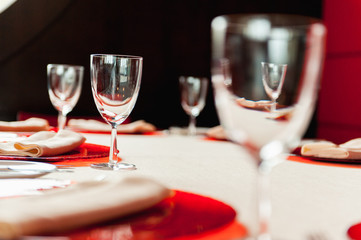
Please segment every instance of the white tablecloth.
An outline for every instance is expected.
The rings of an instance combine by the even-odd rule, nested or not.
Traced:
[[[126,135],[118,135],[118,144],[121,157],[127,162],[136,164],[138,170],[130,171],[105,171],[92,169],[88,167],[75,168],[73,173],[61,172],[52,173],[42,177],[49,178],[68,179],[79,181],[104,177],[110,179],[133,175],[151,177],[165,184],[171,188],[205,195],[223,201],[237,210],[239,221],[253,231],[256,224],[256,209],[255,192],[256,174],[254,164],[243,149],[229,142],[205,140],[201,137],[192,137],[172,135],[158,136]],[[324,232],[329,239],[339,240],[347,239],[346,230],[352,225],[361,221],[361,166],[353,168],[316,165],[290,161],[285,161],[273,169],[271,180],[273,209],[272,222],[272,235],[277,239],[293,240],[304,239],[312,232]],[[85,134],[87,142],[104,145],[109,145],[111,135],[93,134]]]

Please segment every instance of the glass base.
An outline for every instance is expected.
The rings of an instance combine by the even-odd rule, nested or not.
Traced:
[[[105,170],[136,170],[136,166],[134,164],[124,163],[117,163],[113,165],[112,165],[108,163],[100,163],[98,164],[92,164],[91,167],[96,169]]]

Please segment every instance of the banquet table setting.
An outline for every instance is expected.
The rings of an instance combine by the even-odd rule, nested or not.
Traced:
[[[24,235],[47,236],[47,240],[61,236],[65,239],[85,239],[85,235],[92,239],[242,239],[254,231],[257,226],[257,217],[254,213],[257,206],[255,197],[256,169],[250,161],[242,161],[250,155],[236,144],[202,133],[195,136],[171,134],[167,131],[157,131],[140,134],[119,133],[118,139],[121,161],[128,162],[136,165],[136,170],[105,171],[91,168],[89,164],[107,161],[107,157],[91,157],[92,152],[81,153],[81,149],[89,144],[93,146],[108,146],[110,133],[89,132],[73,132],[81,135],[87,140],[71,152],[52,157],[37,157],[25,156],[30,168],[22,164],[16,165],[15,157],[8,156],[7,165],[15,167],[4,170],[0,164],[0,175],[1,195],[0,232],[2,237],[12,239]],[[273,211],[271,221],[272,235],[280,239],[314,239],[311,234],[323,234],[324,239],[351,239],[352,233],[357,235],[357,224],[361,222],[359,197],[357,184],[361,179],[358,162],[349,162],[290,154],[275,167],[271,174],[272,203]],[[41,164],[51,165],[55,168],[44,168],[44,173]],[[6,174],[14,171],[17,175],[6,177]],[[108,151],[108,147],[97,151]],[[18,138],[24,139],[22,132]],[[8,230],[11,234],[5,235]]]
[[[220,15],[211,22],[212,50],[211,78],[184,75],[179,77],[180,103],[190,122],[187,127],[172,126],[163,130],[144,119],[132,120],[131,113],[140,95],[143,66],[143,57],[134,55],[90,54],[90,70],[91,93],[99,116],[71,118],[67,116],[76,105],[82,89],[84,66],[68,64],[48,64],[46,69],[50,102],[58,113],[56,125],[50,124],[47,118],[40,115],[14,121],[0,121],[0,239],[22,239],[27,240],[48,239],[181,240],[197,239],[202,240],[352,240],[361,239],[361,174],[361,137],[341,143],[335,143],[326,139],[303,139],[316,107],[324,50],[326,29],[320,20],[296,15]],[[209,87],[214,91],[214,100],[220,124],[212,127],[203,127],[195,122],[205,106]]]

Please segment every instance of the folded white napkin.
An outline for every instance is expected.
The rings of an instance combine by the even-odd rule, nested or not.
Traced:
[[[24,132],[33,132],[47,130],[49,129],[49,124],[47,120],[41,118],[37,118],[33,117],[35,118],[30,118],[26,120],[22,121],[9,121],[11,122],[4,121],[0,121],[0,131],[5,131]]]
[[[23,140],[15,142],[10,142],[0,143],[0,154],[3,155],[29,156],[33,157],[46,156],[52,156],[65,153],[70,151],[79,146],[86,141],[85,137],[78,133],[68,130],[61,130],[58,132],[42,131],[38,132]]]
[[[301,155],[306,156],[335,159],[361,159],[361,138],[357,138],[349,141],[345,143],[338,145],[328,141],[311,142],[303,145],[301,149]]]
[[[68,122],[68,127],[70,127],[79,130],[105,132],[110,132],[111,128],[109,124],[100,121],[89,119],[91,120],[81,119],[70,119]],[[128,124],[122,124],[118,126],[117,131],[120,133],[129,133],[127,134],[136,133],[142,133],[151,132],[156,130],[155,126],[143,120],[139,120]]]
[[[73,229],[88,225],[102,222],[140,211],[150,207],[158,203],[171,194],[171,190],[152,180],[144,178],[126,178],[121,181],[97,181],[78,183],[64,189],[56,189],[41,195],[26,197],[0,199],[0,239],[15,239],[21,236],[46,234]]]

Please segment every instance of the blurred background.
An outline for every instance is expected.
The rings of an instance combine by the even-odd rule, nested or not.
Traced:
[[[130,116],[132,120],[143,119],[163,129],[173,126],[187,126],[189,120],[180,104],[178,78],[182,75],[204,76],[210,78],[210,24],[213,18],[219,15],[234,13],[279,13],[300,14],[319,18],[323,18],[324,3],[320,0],[243,0],[136,0],[17,0],[7,9],[0,14],[0,120],[15,120],[19,111],[41,114],[58,115],[49,99],[47,88],[46,65],[50,63],[57,63],[83,65],[85,69],[84,81],[80,100],[69,116],[99,116],[91,94],[89,71],[90,53],[106,53],[139,55],[144,57],[144,67],[140,94],[134,109]],[[197,119],[197,126],[211,127],[219,124],[214,105],[212,87],[209,86],[206,106]],[[315,126],[318,122],[314,119],[308,135],[312,136],[316,134]]]

